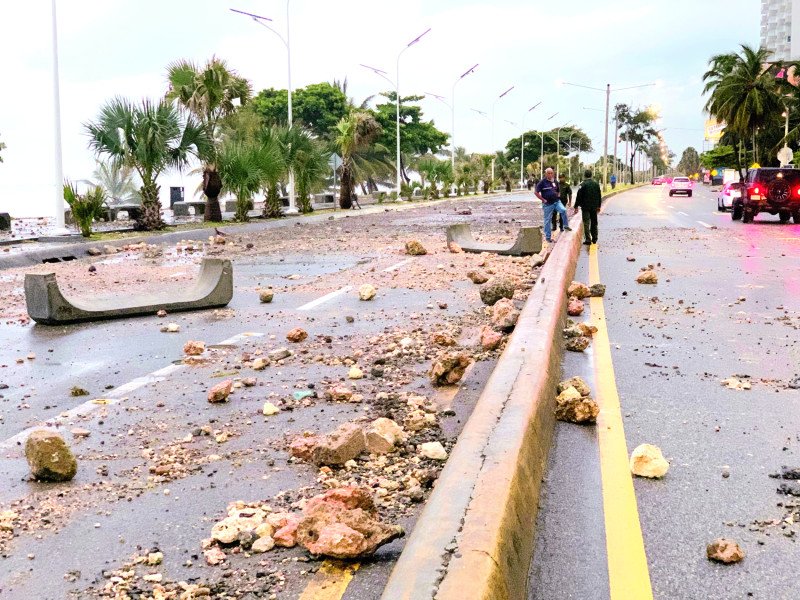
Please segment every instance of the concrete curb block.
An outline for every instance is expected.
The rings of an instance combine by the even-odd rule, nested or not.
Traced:
[[[382,600],[422,600],[527,599],[527,579],[532,554],[539,493],[554,428],[554,400],[563,343],[560,331],[566,320],[566,290],[572,280],[582,238],[580,217],[571,218],[572,233],[557,240],[523,309],[515,329],[449,459],[413,531],[383,593]]]

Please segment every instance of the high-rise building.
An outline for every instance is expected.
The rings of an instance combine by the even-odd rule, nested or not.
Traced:
[[[797,60],[800,56],[800,0],[761,0],[761,28],[760,32],[761,46],[773,52],[770,60]]]

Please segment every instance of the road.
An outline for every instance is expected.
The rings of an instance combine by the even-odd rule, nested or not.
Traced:
[[[13,536],[0,533],[0,597],[14,599],[107,597],[124,586],[141,594],[154,588],[143,576],[160,574],[169,590],[182,580],[210,585],[215,597],[297,598],[315,585],[337,590],[336,598],[377,598],[404,541],[392,542],[354,573],[313,560],[299,547],[252,556],[229,549],[225,565],[206,566],[200,544],[233,501],[264,502],[284,510],[298,510],[298,502],[337,484],[333,477],[379,490],[387,478],[399,481],[417,467],[428,468],[432,483],[442,465],[430,459],[418,460],[413,444],[382,460],[361,459],[356,467],[325,472],[289,456],[288,441],[306,431],[324,433],[345,422],[387,416],[401,421],[410,408],[405,399],[423,395],[437,413],[437,424],[416,434],[408,444],[437,440],[451,449],[499,354],[474,349],[487,315],[467,272],[482,262],[491,273],[512,275],[529,288],[535,276],[527,259],[449,253],[445,244],[445,225],[468,221],[488,239],[513,239],[519,226],[541,220],[541,209],[517,196],[500,195],[342,218],[229,235],[229,244],[188,255],[167,244],[153,260],[134,252],[50,265],[75,294],[123,293],[133,288],[169,286],[191,281],[201,254],[228,256],[234,261],[235,295],[225,310],[55,327],[6,323],[0,332],[0,437],[0,511],[11,509],[19,513]],[[20,445],[31,426],[58,425],[79,458],[79,473],[70,484],[43,484],[30,481]],[[433,389],[426,374],[437,351],[430,338],[436,330],[449,333],[477,360],[460,385]],[[410,529],[421,505],[411,502],[402,489],[384,491],[380,517]],[[3,271],[4,318],[24,309],[19,292],[22,270]],[[253,377],[255,386],[236,388],[229,403],[208,404],[207,389],[227,376],[238,381]],[[332,403],[323,399],[324,390],[343,383],[365,397],[361,403]],[[287,346],[294,354],[260,372],[250,368],[252,357]],[[183,364],[182,347],[187,340],[204,340],[209,347],[202,362]],[[164,554],[163,566],[133,566],[134,558],[156,548]],[[360,303],[356,289],[367,281],[379,288],[375,300]],[[427,256],[406,256],[403,243],[412,238],[423,242]],[[294,326],[308,330],[308,340],[292,345],[284,337]],[[272,304],[259,304],[257,289],[269,286],[276,291]],[[260,414],[266,399],[282,407],[280,414],[267,418]],[[363,380],[346,380],[350,364],[359,364],[367,374]],[[130,569],[137,572],[131,581],[120,583],[113,576]],[[181,326],[178,334],[159,332],[168,320]],[[70,397],[72,385],[86,389],[89,396]],[[385,363],[383,376],[370,370],[378,358]]]
[[[775,600],[797,598],[800,551],[797,544],[800,499],[775,493],[782,481],[769,477],[785,467],[800,467],[800,392],[788,386],[798,375],[800,310],[800,225],[779,225],[777,216],[763,215],[747,226],[716,210],[716,194],[698,185],[692,198],[668,197],[665,187],[647,186],[611,198],[600,219],[600,240],[595,252],[582,251],[576,279],[587,281],[597,276],[608,287],[604,300],[593,306],[604,311],[609,342],[597,335],[592,347],[583,354],[565,353],[563,375],[583,375],[595,390],[602,383],[601,414],[606,414],[605,430],[558,422],[536,525],[536,548],[530,575],[529,598],[539,600],[761,598]],[[643,442],[660,446],[671,467],[662,480],[634,478],[630,498],[624,493],[631,485],[624,454],[614,451],[613,435],[619,435],[628,452]],[[747,554],[743,562],[732,565],[715,564],[706,559],[706,544],[719,537],[735,539]],[[647,264],[654,264],[660,280],[655,286],[635,283],[636,272]],[[727,389],[721,381],[735,375],[751,383],[751,390]],[[620,401],[619,424],[613,420],[615,392]],[[613,372],[603,361],[604,355],[613,359]]]

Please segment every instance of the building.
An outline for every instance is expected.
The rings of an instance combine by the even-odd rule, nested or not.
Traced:
[[[795,60],[800,59],[800,0],[762,0],[761,25],[760,35],[761,46],[773,52],[770,60]]]

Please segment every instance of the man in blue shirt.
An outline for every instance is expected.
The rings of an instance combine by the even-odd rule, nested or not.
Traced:
[[[568,217],[566,209],[560,200],[559,185],[554,179],[554,172],[552,168],[548,168],[545,172],[545,178],[536,185],[535,192],[536,197],[541,200],[544,212],[544,228],[545,238],[548,243],[552,243],[552,223],[553,213],[557,211],[565,225],[568,225]],[[570,227],[565,226],[564,231],[572,231]]]

